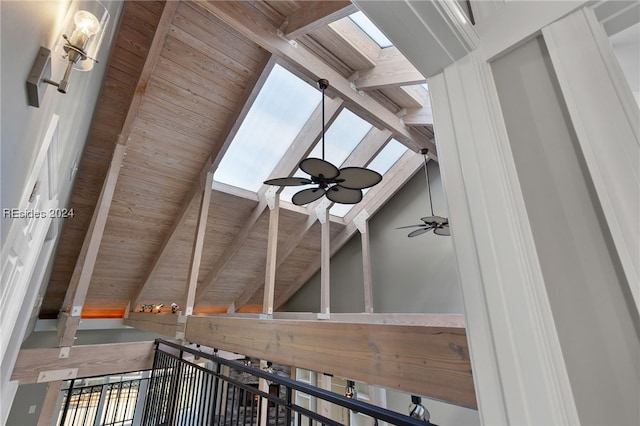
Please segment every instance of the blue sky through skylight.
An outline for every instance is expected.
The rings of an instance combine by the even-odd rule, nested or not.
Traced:
[[[348,16],[357,25],[372,39],[382,48],[389,47],[393,45],[391,41],[360,11],[359,11]]]
[[[316,89],[280,66],[275,65],[229,147],[214,175],[214,180],[237,187],[257,192],[274,168],[321,100],[321,93]]]

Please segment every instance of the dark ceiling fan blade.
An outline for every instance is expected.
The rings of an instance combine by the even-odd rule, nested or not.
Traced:
[[[308,188],[310,189],[305,189],[298,192],[292,197],[292,203],[299,206],[307,204],[316,200],[323,196],[326,192],[320,188]]]
[[[369,169],[358,167],[346,167],[339,170],[339,174],[337,179],[339,186],[350,189],[362,189],[371,187],[377,184],[382,180],[382,176],[378,173]]]
[[[347,204],[355,204],[361,201],[363,197],[362,191],[358,189],[349,189],[338,185],[334,185],[327,190],[326,195],[328,199],[336,203]]]
[[[429,227],[425,227],[425,228],[418,229],[413,231],[408,234],[408,237],[415,237],[423,234],[431,230],[433,228]]]
[[[448,223],[448,219],[438,216],[429,216],[425,217],[422,217],[421,220],[427,224],[434,225],[441,225],[447,223]]]
[[[438,226],[434,229],[434,233],[441,236],[449,236],[451,235],[450,231],[450,227],[448,223]]]
[[[324,160],[316,158],[306,158],[299,163],[299,168],[310,175],[314,177],[319,177],[321,176],[325,179],[332,179],[338,176],[340,172],[337,167],[330,163]]]
[[[416,227],[427,227],[427,225],[425,224],[417,224],[415,225],[411,225],[403,226],[395,228],[396,229],[404,229]]]
[[[309,184],[314,183],[310,179],[306,178],[298,177],[288,177],[284,178],[277,178],[264,181],[264,184],[268,185],[281,186],[297,186]]]

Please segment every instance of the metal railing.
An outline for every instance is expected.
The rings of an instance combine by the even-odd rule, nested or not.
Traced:
[[[122,426],[136,424],[135,419],[141,417],[144,399],[146,394],[146,389],[149,378],[145,377],[118,380],[114,382],[109,381],[109,377],[100,377],[98,378],[75,379],[67,381],[61,392],[61,408],[57,423],[61,426],[92,426],[96,425],[111,426]],[[103,383],[86,384],[86,382],[99,380]],[[85,384],[78,386],[78,382]]]
[[[342,423],[295,403],[294,395],[296,391],[316,399],[318,406],[325,406],[324,412],[331,412],[331,405],[343,407],[376,420],[396,425],[408,425],[425,426],[424,422],[404,415],[332,392],[235,361],[226,360],[215,355],[162,340],[157,340],[153,369],[149,384],[143,417],[141,424],[146,426],[167,425],[213,425],[217,426],[238,425],[325,425],[338,426]],[[269,385],[269,391],[261,390],[255,386],[259,379],[264,379]],[[201,361],[192,362],[184,357],[192,357]],[[247,378],[254,382],[247,384]]]

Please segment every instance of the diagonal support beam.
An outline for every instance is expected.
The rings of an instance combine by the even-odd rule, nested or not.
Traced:
[[[358,11],[358,8],[349,1],[336,0],[332,1],[316,1],[305,4],[286,18],[280,28],[288,39],[293,39],[313,31],[326,25]]]
[[[213,177],[213,172],[209,171],[206,178],[201,198],[201,205],[199,213],[192,253],[189,272],[187,282],[187,286],[185,298],[185,315],[192,315],[195,299],[195,294],[197,286],[205,235],[212,189]]]
[[[320,78],[329,79],[331,86],[329,90],[343,99],[350,110],[365,119],[379,128],[386,128],[392,131],[396,139],[416,152],[423,148],[435,149],[434,145],[425,137],[404,125],[400,118],[396,116],[365,93],[353,90],[352,83],[308,50],[299,45],[295,47],[277,35],[277,28],[262,17],[258,11],[245,2],[229,1],[218,1],[214,2],[199,2],[198,5],[216,16],[235,30],[255,43],[274,54],[306,76],[316,81]],[[249,21],[253,25],[246,25]]]
[[[402,156],[392,167],[386,174],[386,179],[378,185],[370,189],[365,196],[362,202],[345,216],[345,221],[347,225],[331,242],[331,257],[357,232],[357,227],[353,220],[364,208],[372,216],[383,206],[385,202],[403,186],[423,165],[422,158],[414,153],[409,151]],[[274,304],[274,309],[277,310],[290,298],[317,272],[320,267],[320,255],[299,275],[294,284],[290,287],[277,298]]]
[[[96,206],[71,278],[67,293],[70,297],[66,312],[62,312],[58,324],[58,333],[60,340],[60,346],[72,346],[91,280],[107,220],[117,181],[124,158],[126,146],[120,144],[116,144],[111,163]]]

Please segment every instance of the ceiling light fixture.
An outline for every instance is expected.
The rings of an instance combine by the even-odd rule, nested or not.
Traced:
[[[293,195],[292,202],[296,205],[304,205],[314,201],[325,195],[332,202],[343,204],[355,204],[361,201],[363,197],[362,189],[371,187],[379,183],[383,179],[380,174],[372,170],[359,167],[347,167],[340,169],[325,160],[325,89],[329,87],[329,82],[325,79],[320,79],[317,84],[322,93],[322,134],[321,138],[322,148],[322,159],[314,158],[303,159],[299,164],[299,168],[310,176],[310,178],[296,177],[276,178],[265,181],[264,184],[278,186],[298,186],[314,184],[318,187],[304,189]]]
[[[416,395],[411,395],[411,403],[409,407],[409,417],[423,421],[427,424],[431,424],[429,420],[430,420],[430,414],[428,410],[422,405],[421,401],[421,397]]]
[[[423,224],[403,226],[395,229],[403,229],[416,227],[420,228],[409,233],[407,237],[414,237],[425,233],[433,229],[434,234],[442,236],[450,236],[450,226],[447,218],[434,215],[433,210],[432,198],[431,193],[429,176],[427,164],[427,159],[428,149],[422,149],[421,154],[423,155],[428,194],[431,216],[423,217],[420,219],[424,222]]]
[[[96,58],[109,18],[109,14],[106,8],[98,1],[79,0],[73,2],[70,6],[64,21],[61,34],[53,50],[54,57],[58,57],[66,61],[66,68],[63,78],[58,82],[51,80],[51,49],[41,46],[37,56],[27,80],[28,104],[39,108],[47,84],[56,86],[59,93],[67,93],[71,71],[75,69],[81,71],[88,71],[92,69],[94,62],[98,62]]]
[[[347,384],[345,390],[344,396],[347,398],[352,399],[357,399],[357,391],[355,386],[355,382],[351,380],[347,380]]]

